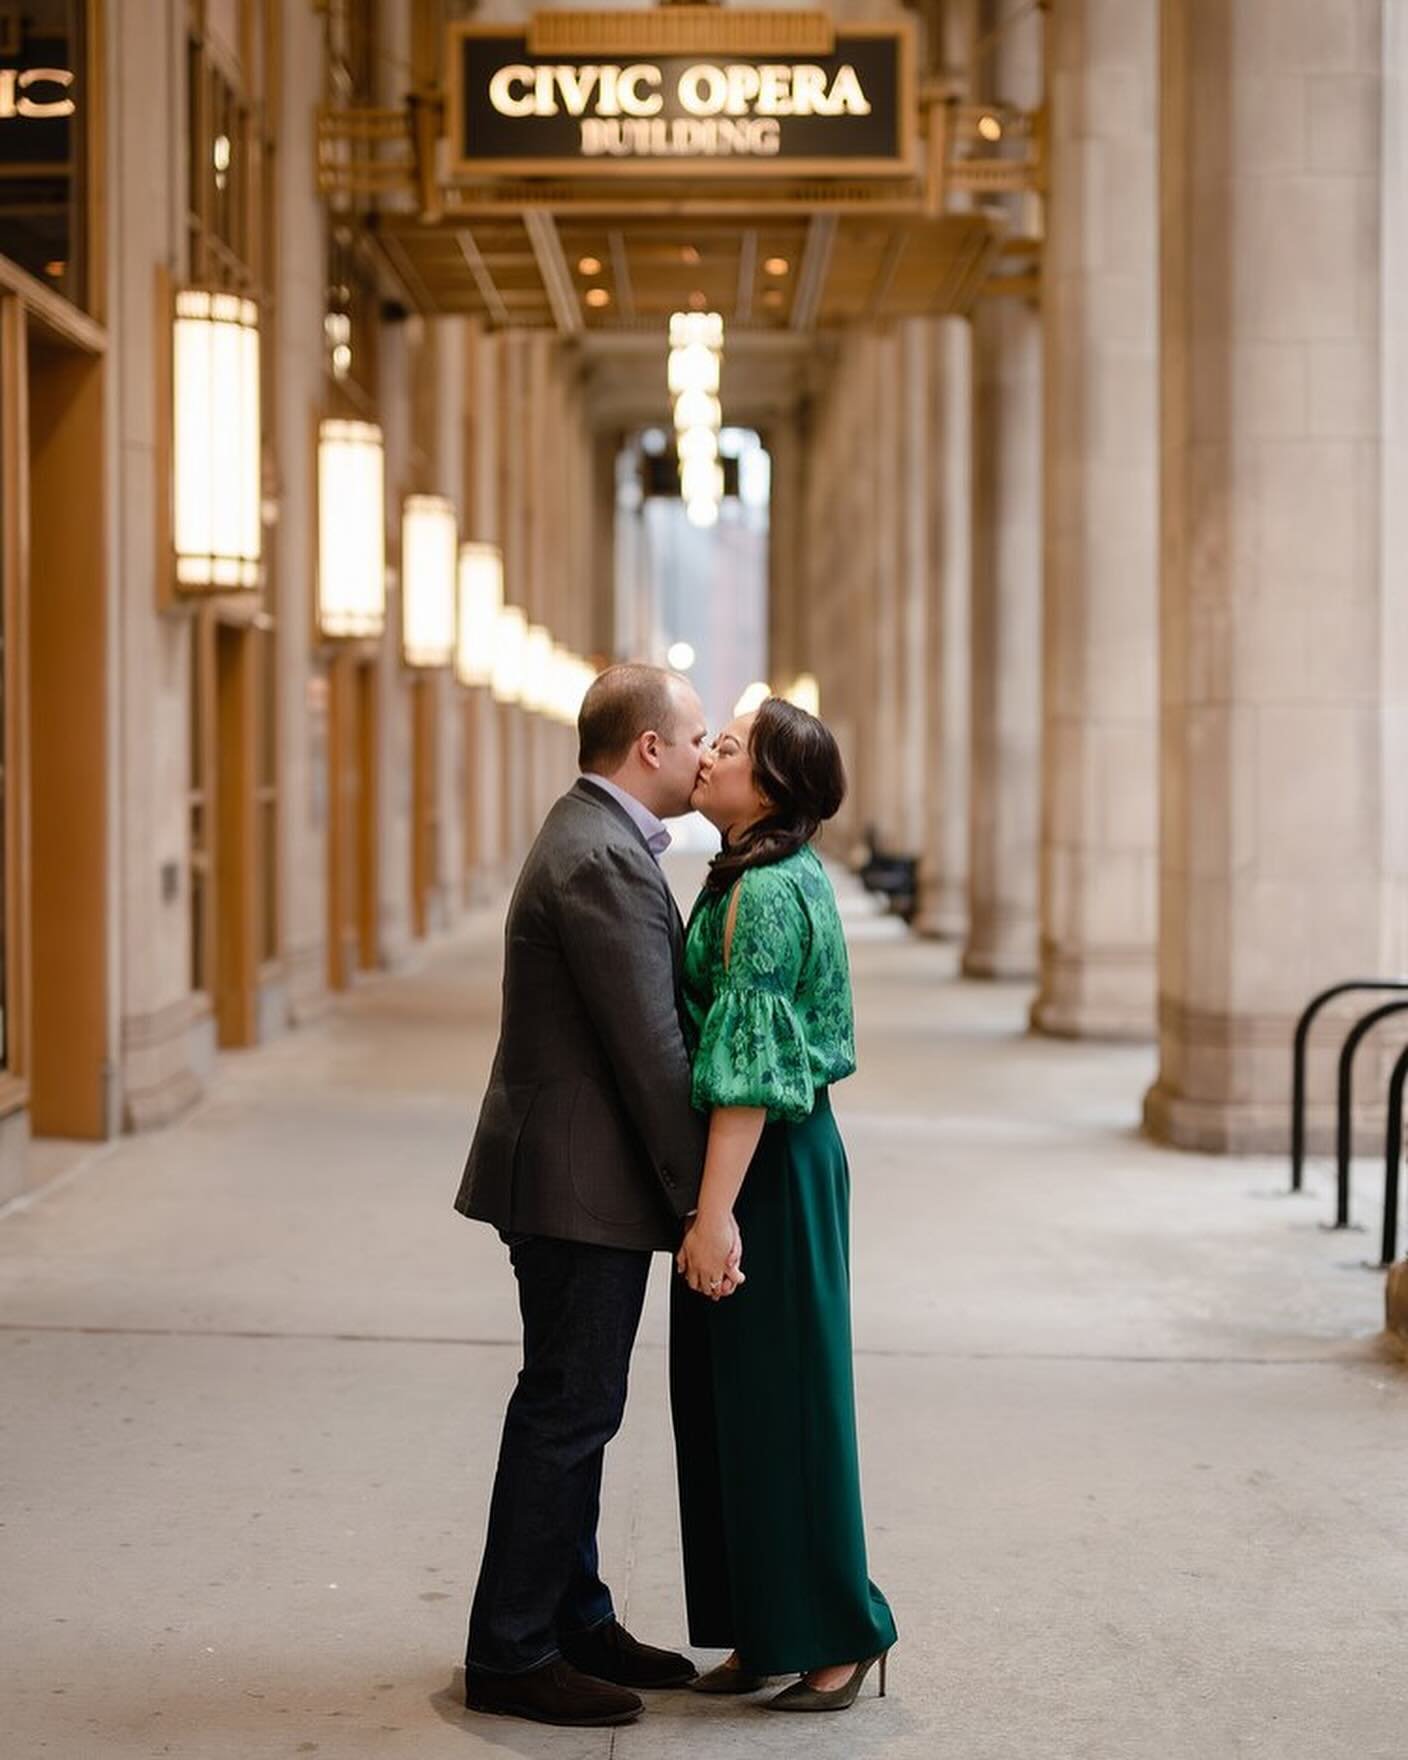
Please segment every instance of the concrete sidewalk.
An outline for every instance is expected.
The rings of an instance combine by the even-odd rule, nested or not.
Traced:
[[[804,1724],[681,1692],[654,1699],[642,1723],[614,1733],[555,1731],[465,1713],[454,1680],[503,1405],[517,1367],[512,1284],[497,1239],[449,1210],[497,1026],[498,933],[490,922],[410,973],[371,981],[317,1026],[225,1063],[213,1099],[168,1132],[119,1143],[0,1220],[0,1484],[0,1752],[9,1760],[175,1755],[204,1760],[293,1755],[667,1757],[746,1753],[926,1760],[1372,1760],[1401,1752],[1408,1603],[1408,1379],[1379,1352],[1381,1280],[1355,1267],[1373,1238],[1321,1234],[1327,1199],[1282,1199],[1283,1167],[1160,1152],[1135,1134],[1151,1054],[1027,1039],[1022,988],[959,983],[948,950],[917,943],[852,907],[863,1072],[836,1093],[855,1177],[855,1308],[871,1562],[902,1627],[886,1700]],[[603,1535],[606,1566],[628,1624],[659,1643],[683,1638],[663,1349],[666,1268],[657,1264],[625,1431],[610,1452]]]

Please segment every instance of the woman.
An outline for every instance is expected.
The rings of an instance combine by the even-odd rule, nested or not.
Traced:
[[[711,1115],[700,1207],[679,1251],[672,1309],[671,1378],[691,1642],[703,1647],[732,1647],[729,1660],[692,1684],[701,1692],[754,1693],[773,1675],[803,1676],[767,1703],[779,1712],[849,1708],[877,1660],[882,1694],[895,1628],[887,1603],[867,1575],[855,1429],[848,1267],[848,1167],[830,1106],[829,1085],[855,1068],[851,997],[844,939],[831,887],[810,841],[841,804],[846,782],[836,742],[820,721],[781,699],[772,699],[723,730],[690,803],[722,832],[722,846],[691,916],[685,956],[685,1002],[698,1037],[693,1080],[694,1105]],[[747,1272],[736,1280],[729,1263],[737,1220]]]

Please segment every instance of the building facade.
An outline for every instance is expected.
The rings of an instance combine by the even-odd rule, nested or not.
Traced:
[[[832,853],[873,842],[920,858],[916,932],[958,939],[969,974],[1030,980],[1034,1031],[1159,1041],[1146,1127],[1175,1145],[1241,1152],[1285,1143],[1291,1028],[1322,983],[1405,970],[1405,434],[1408,430],[1408,7],[1403,0],[1065,0],[836,6],[831,13],[704,6],[541,12],[560,59],[676,41],[716,60],[898,25],[915,74],[901,170],[811,167],[783,190],[710,166],[712,198],[607,163],[593,185],[548,172],[457,173],[451,26],[530,30],[530,7],[374,0],[59,0],[0,13],[0,124],[9,194],[0,246],[0,566],[3,570],[4,909],[0,1199],[39,1176],[29,1143],[160,1125],[200,1097],[218,1056],[292,1028],[500,891],[573,762],[571,692],[634,625],[614,601],[617,455],[635,431],[667,420],[660,309],[716,307],[726,319],[725,419],[755,426],[772,456],[770,679],[815,678],[854,783]],[[1314,1125],[1329,1122],[1328,1068],[1316,1054]]]
[[[520,679],[464,683],[452,662],[412,663],[400,555],[407,497],[448,502],[456,537],[502,555],[504,599],[578,657],[609,650],[609,607],[592,578],[610,559],[593,538],[594,456],[575,376],[553,339],[421,315],[318,185],[320,104],[405,101],[407,67],[439,45],[417,8],[351,0],[192,0],[186,5],[72,3],[7,15],[4,50],[19,103],[0,107],[12,191],[0,257],[5,703],[4,1074],[0,1087],[0,1195],[14,1195],[49,1166],[31,1138],[91,1138],[162,1124],[201,1096],[220,1049],[255,1044],[317,1014],[330,997],[497,891],[548,799],[572,775],[573,737],[543,683],[528,708]],[[205,355],[187,384],[176,329],[189,292],[241,302],[256,338],[255,552],[244,583],[177,554],[187,497],[220,488],[188,481],[201,421],[217,470],[231,462],[233,408],[191,412],[200,371],[223,386]],[[367,573],[382,597],[349,634],[328,529],[358,510],[331,502],[327,435],[340,424],[381,446],[385,535]]]

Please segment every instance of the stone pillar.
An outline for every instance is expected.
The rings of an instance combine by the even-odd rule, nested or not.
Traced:
[[[316,120],[299,79],[281,80],[277,172],[276,324],[277,366],[273,415],[284,487],[279,496],[279,518],[270,535],[279,602],[274,638],[279,680],[276,726],[279,749],[280,914],[290,1021],[298,1025],[315,1017],[327,1003],[328,815],[327,678],[316,654],[309,603],[317,574],[318,498],[308,492],[316,446],[312,419],[325,395],[323,351],[307,340],[320,334],[325,310],[325,215],[316,188]],[[284,7],[279,14],[282,64],[286,70],[318,68],[322,60],[321,21],[303,9]],[[135,53],[142,28],[134,23],[128,37]]]
[[[814,670],[807,633],[807,605],[801,572],[806,542],[801,500],[801,446],[794,424],[782,420],[764,436],[771,460],[771,492],[769,514],[769,567],[767,676],[775,690],[788,689],[800,672]]]
[[[901,658],[903,581],[901,531],[902,501],[900,436],[903,406],[900,341],[895,331],[867,336],[862,346],[864,384],[869,402],[871,429],[867,447],[869,475],[856,532],[865,569],[857,578],[869,581],[868,603],[860,612],[874,624],[869,688],[859,706],[869,730],[865,788],[866,822],[872,824],[883,847],[890,851],[904,848],[901,797],[903,731]]]
[[[895,433],[898,443],[896,481],[899,491],[897,596],[894,654],[896,700],[896,746],[893,756],[892,835],[901,853],[918,856],[924,839],[928,780],[927,709],[930,687],[926,647],[932,565],[930,508],[933,495],[930,365],[933,325],[913,318],[899,327]]]
[[[1039,309],[1023,296],[987,296],[973,315],[972,545],[969,922],[962,969],[972,976],[1027,977],[1036,971],[1040,723],[1042,436],[1042,335]],[[966,49],[973,95],[1034,110],[1043,101],[1044,10],[1011,12],[1000,0],[981,0],[976,9],[964,8],[985,46],[970,38]],[[1008,232],[1020,234],[1033,230],[1032,198],[1013,197],[1008,204]]]
[[[466,865],[465,895],[467,902],[478,903],[493,895],[501,879],[502,857],[498,715],[488,686],[466,687],[463,713],[465,765]],[[467,439],[465,449],[464,538],[493,544],[500,540],[498,481],[499,459],[497,417],[498,385],[498,339],[472,324],[467,343],[466,390]]]
[[[1381,414],[1379,132],[1382,9],[1352,0],[1318,0],[1315,6],[1164,0],[1161,135],[1161,869],[1159,987],[1160,1072],[1145,1107],[1150,1132],[1177,1145],[1209,1151],[1279,1150],[1286,1142],[1291,1030],[1298,1009],[1325,982],[1403,961],[1400,812],[1405,682],[1408,676],[1401,583],[1380,569]]]
[[[1048,13],[1050,84],[1050,184],[1045,267],[1045,581],[1039,992],[1031,1012],[1034,1027],[1061,1035],[1146,1038],[1154,1032],[1156,908],[1157,428],[1157,228],[1158,0],[1125,0],[1116,8],[1090,0],[1065,0]]]
[[[429,914],[432,927],[445,926],[454,916],[462,893],[466,831],[463,808],[466,799],[464,730],[459,691],[451,666],[435,672],[431,684],[436,696],[436,808],[435,893]],[[463,318],[441,318],[434,321],[434,374],[432,407],[434,426],[433,474],[435,491],[455,502],[460,533],[464,533],[467,513],[464,498],[468,320]]]
[[[976,310],[973,321],[973,375],[970,848],[968,937],[962,960],[965,974],[986,977],[1023,977],[1036,970],[1041,571],[1040,544],[1041,468],[1041,328],[1037,312],[1022,298],[990,298]]]
[[[1408,612],[1401,589],[1408,580],[1408,501],[1403,492],[1408,479],[1408,9],[1399,4],[1385,7],[1383,27],[1383,68],[1380,203],[1383,265],[1380,309],[1382,328],[1381,388],[1383,437],[1381,475],[1381,579],[1384,584],[1388,632],[1383,651],[1387,680],[1406,646],[1400,621]],[[1379,961],[1383,970],[1402,972],[1408,964],[1408,788],[1390,785],[1385,794],[1385,930]],[[1402,716],[1386,716],[1384,735],[1385,759],[1403,777]]]
[[[971,461],[971,333],[967,320],[952,318],[932,322],[926,394],[929,439],[926,448],[928,547],[924,648],[926,672],[923,819],[916,930],[928,936],[955,937],[965,934],[968,920],[968,865],[970,730]]]

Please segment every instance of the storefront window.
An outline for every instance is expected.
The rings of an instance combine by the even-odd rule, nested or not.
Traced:
[[[86,140],[89,96],[86,86],[86,0],[27,0],[22,7],[0,7],[0,252],[75,304],[85,305],[88,297]]]
[[[191,675],[189,821],[192,989],[212,995],[240,987],[244,978],[221,963],[225,915],[248,890],[254,897],[258,928],[254,955],[259,966],[277,960],[280,943],[278,896],[277,683],[273,626],[277,608],[277,580],[269,557],[264,578],[259,626],[250,630],[213,603],[201,607],[195,621]],[[242,0],[228,9],[224,34],[206,29],[208,8],[191,1],[187,55],[188,142],[186,201],[189,279],[196,285],[229,290],[256,301],[260,312],[264,492],[271,495],[276,478],[268,422],[277,404],[274,280],[277,230],[272,94],[278,13],[268,0]],[[240,715],[253,714],[253,774],[240,769],[238,788],[253,790],[253,846],[235,851],[221,847],[223,802],[242,761],[243,721],[235,728],[222,704],[221,642],[231,655],[244,640],[252,645],[256,688]],[[230,44],[245,46],[237,57]]]

